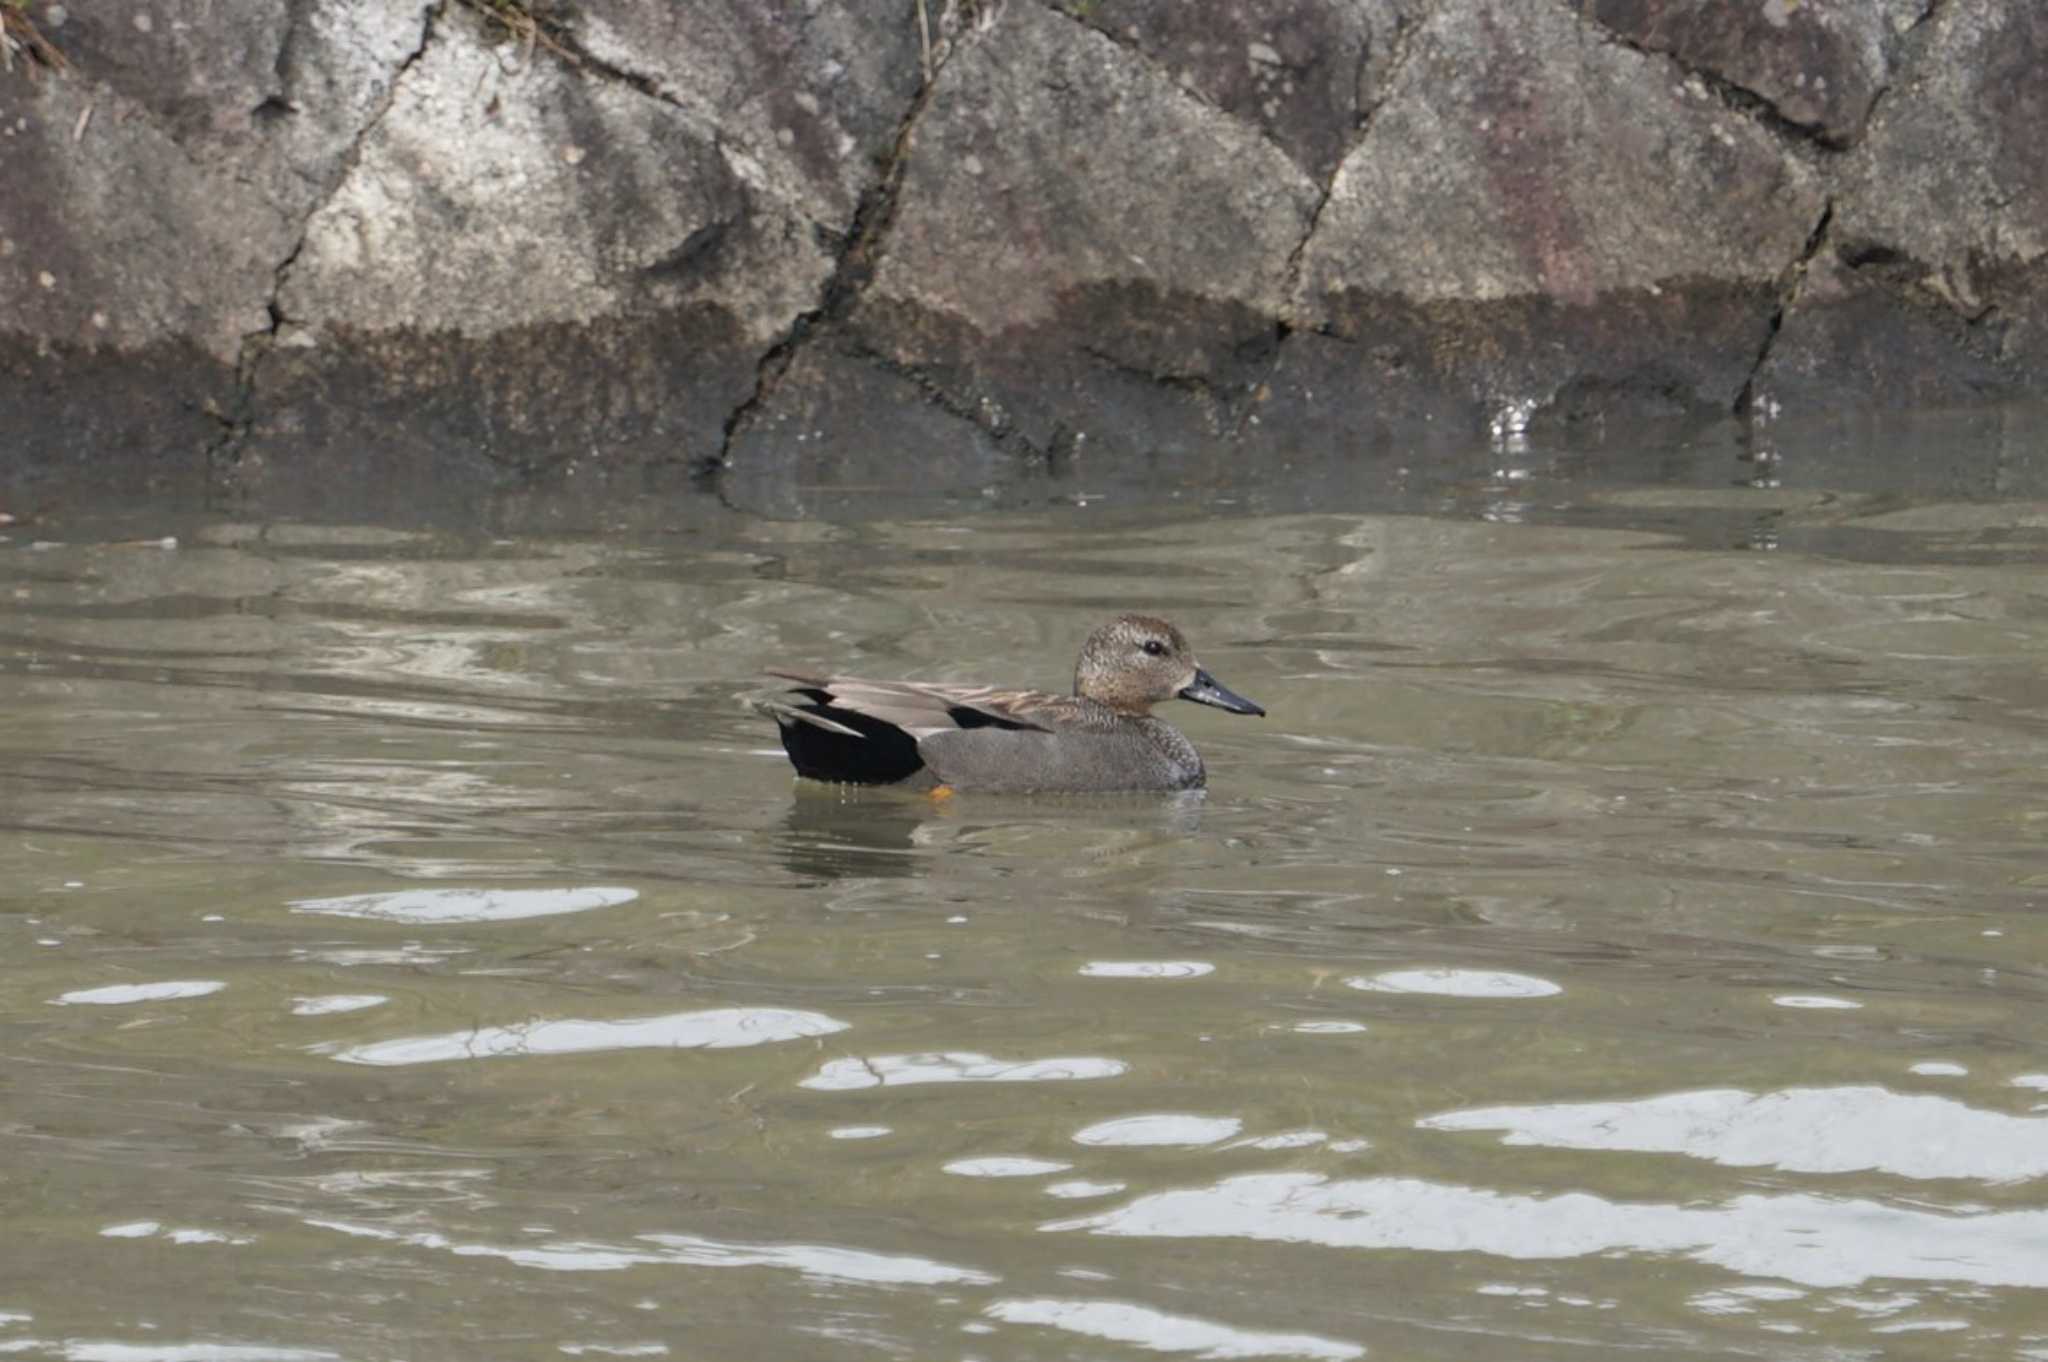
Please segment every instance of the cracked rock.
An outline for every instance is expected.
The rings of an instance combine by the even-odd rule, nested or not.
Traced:
[[[1885,0],[1880,4],[1819,4],[1785,0],[1572,0],[1576,8],[1632,46],[1671,55],[1684,69],[1700,72],[1759,99],[1783,119],[1838,146],[1851,144],[1860,133],[1874,101],[1892,77],[1896,42],[1926,8],[1927,0]]]
[[[1032,5],[1018,4],[948,61],[909,142],[903,178],[879,265],[851,320],[862,343],[897,365],[923,373],[963,409],[990,403],[1006,412],[1026,447],[1043,453],[1075,434],[1108,448],[1170,450],[1214,439],[1229,429],[1228,403],[1263,371],[1284,297],[1287,262],[1321,197],[1313,181],[1256,129],[1196,98],[1090,29]]]
[[[1800,255],[1825,202],[1824,181],[1755,122],[1680,77],[1667,62],[1620,45],[1591,43],[1566,9],[1496,0],[1445,3],[1413,37],[1388,99],[1343,167],[1304,258],[1295,321],[1354,344],[1352,372],[1327,371],[1337,353],[1316,347],[1317,374],[1302,391],[1371,394],[1368,403],[1482,430],[1487,413],[1511,402],[1547,404],[1554,415],[1728,411],[1769,331],[1783,273]]]
[[[279,460],[360,463],[360,424],[333,414],[371,415],[386,435],[375,451],[382,462],[431,459],[451,445],[504,476],[523,475],[570,458],[608,462],[700,461],[718,456],[724,418],[752,391],[755,361],[817,303],[835,262],[830,231],[782,193],[789,181],[687,112],[627,81],[484,38],[475,23],[447,22],[406,76],[338,189],[313,217],[278,298],[285,326],[258,374],[247,452],[237,475],[246,491],[279,477]]]
[[[1867,137],[1846,166],[1829,241],[1797,296],[1758,377],[1758,390],[1787,405],[1952,403],[2048,393],[2048,125],[2048,13],[2034,0],[1943,5],[1925,27],[1926,48],[1907,85],[1881,103]]]
[[[1184,0],[1054,0],[1059,9],[1139,54],[1214,106],[1261,129],[1307,173],[1323,181],[1336,169],[1366,112],[1380,99],[1404,30],[1420,18],[1426,0],[1324,0],[1287,6],[1186,4]]]

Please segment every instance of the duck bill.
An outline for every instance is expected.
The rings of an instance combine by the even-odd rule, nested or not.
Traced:
[[[1267,713],[1260,705],[1233,692],[1222,685],[1204,669],[1197,668],[1192,681],[1178,692],[1180,698],[1222,709],[1228,712],[1262,717]]]

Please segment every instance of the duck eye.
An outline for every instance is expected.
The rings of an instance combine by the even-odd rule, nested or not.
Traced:
[[[1151,656],[1156,657],[1166,656],[1167,647],[1157,639],[1147,639],[1141,645],[1142,651]]]

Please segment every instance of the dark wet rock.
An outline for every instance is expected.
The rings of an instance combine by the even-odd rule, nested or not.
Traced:
[[[61,344],[39,346],[0,334],[0,512],[33,513],[61,503],[75,507],[101,501],[147,497],[168,505],[197,506],[206,499],[207,449],[222,438],[223,424],[217,413],[233,400],[234,369],[185,341],[128,349]]]
[[[885,514],[890,506],[931,511],[943,505],[1002,499],[1004,489],[1038,472],[1028,452],[1000,440],[972,413],[950,411],[912,378],[874,357],[848,353],[833,345],[813,345],[803,350],[777,384],[774,403],[750,417],[735,435],[719,483],[726,501],[738,509],[778,516],[835,515],[854,507],[867,514]]]
[[[1921,19],[1930,0],[1886,0],[1882,3],[1847,5],[1802,3],[1798,0],[1573,0],[1576,8],[1633,47],[1671,55],[1681,66],[1764,102],[1777,116],[1839,146],[1856,139],[1873,104],[1892,75],[1894,50],[1901,35]]]
[[[1410,41],[1409,55],[1368,134],[1345,163],[1304,255],[1296,321],[1359,347],[1355,387],[1395,406],[1456,418],[1517,405],[1559,408],[1562,415],[1628,415],[1630,407],[1729,409],[1767,338],[1781,279],[1822,216],[1826,194],[1818,176],[1761,128],[1657,59],[1618,45],[1592,44],[1564,11],[1483,2],[1443,7]]]
[[[282,505],[300,489],[332,483],[381,487],[402,502],[410,480],[439,484],[448,466],[466,468],[482,486],[496,487],[527,478],[666,464],[689,467],[718,456],[720,420],[752,391],[756,371],[728,312],[696,305],[629,319],[534,323],[477,336],[403,329],[335,333],[319,346],[281,346],[270,353],[259,371],[249,430],[236,459],[218,471],[223,494],[261,505]]]
[[[1756,379],[1758,395],[1792,405],[1966,401],[2048,393],[2048,135],[2048,12],[2030,0],[1995,0],[1986,4],[1943,6],[1926,26],[1925,47],[1912,79],[1880,105],[1867,138],[1845,166],[1829,232]]]
[[[275,256],[287,248],[291,229],[284,215],[224,169],[189,164],[160,126],[118,97],[67,78],[46,77],[32,85],[18,74],[0,77],[0,443],[0,496],[15,506],[48,495],[99,495],[105,491],[195,494],[204,487],[208,450],[224,437],[223,417],[236,403],[235,363],[244,333],[268,324],[265,307]],[[162,173],[166,162],[184,167],[175,176]]]
[[[2005,399],[2027,390],[2027,367],[2006,360],[2010,326],[1990,314],[1967,315],[1922,283],[1916,266],[1869,255],[1845,262],[1838,248],[1830,247],[1808,269],[1795,310],[1788,316],[1755,380],[1753,400],[1762,406],[1804,409],[1867,405],[1903,407]]]
[[[858,324],[867,348],[886,337],[894,344],[889,363],[916,376],[940,400],[1048,465],[1077,457],[1150,460],[1179,459],[1230,439],[1246,403],[1269,367],[1279,337],[1269,318],[1242,305],[1165,294],[1153,286],[1104,284],[1075,287],[1058,300],[1056,317],[991,337],[958,317],[922,309],[905,300],[864,305]]]
[[[1768,334],[1775,289],[1759,283],[1746,289],[1620,292],[1578,305],[1539,296],[1475,303],[1449,301],[1419,305],[1361,294],[1334,300],[1341,327],[1330,337],[1314,337],[1313,360],[1299,361],[1294,353],[1310,336],[1290,337],[1275,388],[1284,394],[1293,382],[1321,395],[1321,406],[1352,402],[1375,427],[1410,433],[1425,425],[1468,438],[1552,423],[1669,421],[1709,417],[1729,410]],[[1269,423],[1303,418],[1278,403],[1266,418]]]

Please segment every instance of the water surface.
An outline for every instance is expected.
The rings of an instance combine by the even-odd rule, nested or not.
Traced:
[[[2048,1357],[2047,690],[2047,513],[2021,463],[1872,490],[1697,453],[1598,478],[1498,448],[1403,494],[1174,489],[1172,496],[963,498],[851,524],[640,508],[609,533],[477,532],[71,507],[5,529],[0,568],[0,1353],[85,1359],[808,1358]],[[1263,722],[1178,705],[1213,774],[1207,797],[939,800],[800,786],[750,700],[765,664],[1059,686],[1088,627],[1125,606],[1174,617],[1220,679],[1269,708]]]

